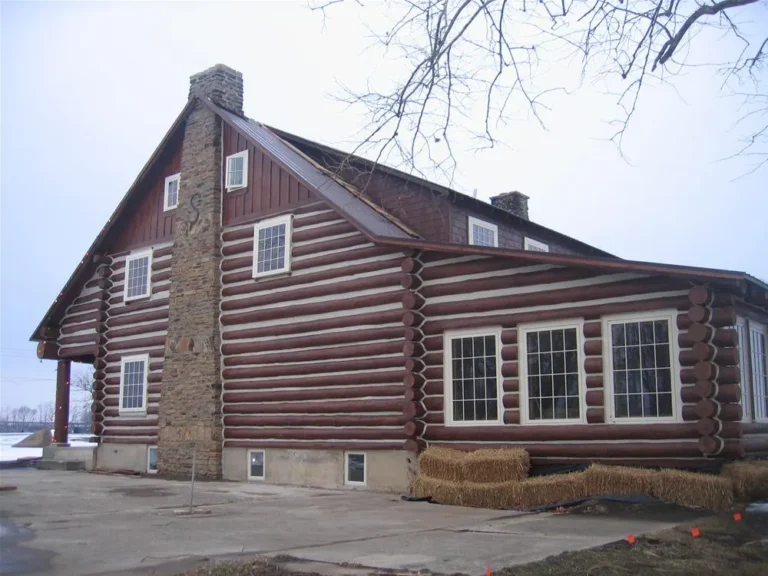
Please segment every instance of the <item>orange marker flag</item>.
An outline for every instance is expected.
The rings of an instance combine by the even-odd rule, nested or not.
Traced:
[[[696,527],[692,527],[694,528],[691,528],[691,533],[692,537],[696,538],[701,536],[700,530]]]
[[[486,566],[486,576],[491,576],[491,568],[490,566]]]
[[[742,516],[741,512],[735,512],[733,515],[733,517],[734,521],[738,522],[742,520]]]
[[[629,534],[625,539],[630,545],[634,545],[636,542],[636,538],[633,534]]]

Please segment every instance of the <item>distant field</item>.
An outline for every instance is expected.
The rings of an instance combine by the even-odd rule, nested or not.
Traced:
[[[13,461],[21,458],[42,457],[42,448],[13,448],[12,446],[26,437],[33,432],[27,433],[4,433],[0,434],[0,461]],[[95,444],[88,443],[88,439],[91,435],[86,434],[82,435],[70,435],[70,444],[74,446],[94,446]]]

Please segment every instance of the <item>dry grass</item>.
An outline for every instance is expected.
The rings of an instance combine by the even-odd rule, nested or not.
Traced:
[[[739,501],[747,501],[758,500],[768,498],[768,461],[754,461],[750,462],[736,462],[725,465],[722,470],[721,474],[724,478],[728,478],[732,483],[735,498]]]
[[[522,449],[500,448],[502,449],[482,449],[467,453],[462,463],[463,477],[467,481],[479,483],[492,483],[524,480],[527,476],[530,466],[530,458],[528,452]]]
[[[655,472],[651,494],[664,502],[690,507],[697,507],[715,510],[721,510],[729,508],[733,505],[733,485],[729,479],[713,475],[676,470],[667,469]]]

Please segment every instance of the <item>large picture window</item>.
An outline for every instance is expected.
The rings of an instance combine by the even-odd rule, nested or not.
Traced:
[[[766,340],[768,337],[768,331],[765,326],[754,322],[750,322],[751,377],[754,408],[754,416],[755,420],[768,420],[768,373],[766,353]]]
[[[657,421],[661,419],[675,420],[675,379],[673,375],[671,321],[669,315],[655,317],[640,317],[612,320],[608,322],[610,369],[610,382],[613,401],[612,411],[614,420],[628,419]]]
[[[499,403],[500,395],[499,355],[500,341],[499,330],[467,333],[445,333],[445,373],[447,407],[447,422],[455,424],[467,424],[500,423],[502,419]]]
[[[124,288],[124,301],[128,301],[151,296],[150,295],[151,263],[152,259],[152,251],[145,251],[127,256],[125,265]]]
[[[522,339],[523,381],[522,396],[524,400],[523,410],[524,420],[530,423],[551,423],[582,420],[581,393],[581,373],[579,357],[579,325],[543,329],[521,327]]]
[[[126,356],[121,359],[121,382],[120,386],[119,413],[142,412],[146,412],[147,394],[147,374],[149,366],[149,355]]]
[[[287,215],[262,221],[256,224],[254,230],[254,252],[253,277],[257,277],[290,271],[291,249],[292,221],[291,215]]]

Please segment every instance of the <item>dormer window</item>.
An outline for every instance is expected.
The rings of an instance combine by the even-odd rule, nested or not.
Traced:
[[[168,177],[165,180],[164,205],[164,212],[178,207],[179,195],[180,174],[176,174]]]
[[[468,218],[468,243],[471,245],[498,247],[498,227],[495,225],[470,216]]]
[[[247,186],[248,174],[248,150],[244,151],[228,156],[226,164],[226,189],[229,191],[245,187]]]
[[[125,302],[150,296],[150,288],[151,268],[152,252],[151,250],[127,255],[125,266],[124,289],[124,300]]]
[[[549,248],[548,244],[532,239],[528,237],[524,237],[524,249],[530,251],[549,252]]]

